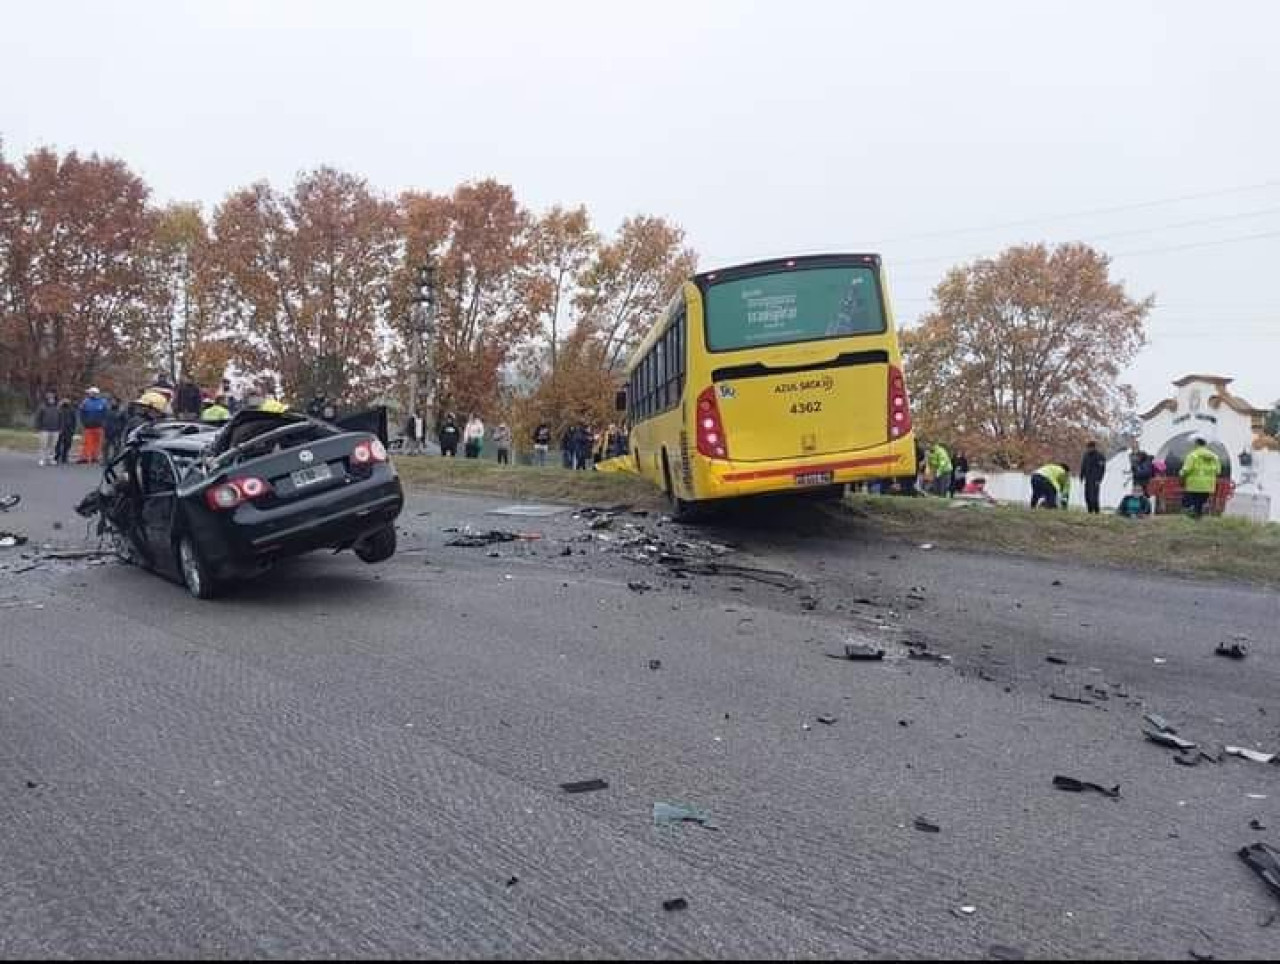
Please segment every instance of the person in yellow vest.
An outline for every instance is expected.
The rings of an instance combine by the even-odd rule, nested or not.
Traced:
[[[228,421],[232,417],[229,410],[223,403],[223,399],[220,397],[204,406],[199,420],[207,424],[220,425]]]
[[[258,410],[265,413],[280,414],[287,412],[288,408],[285,404],[274,398],[268,397],[258,406]]]
[[[940,496],[950,496],[953,478],[953,465],[950,455],[945,447],[940,443],[934,442],[929,449],[926,460],[932,480],[933,494]]]
[[[1195,518],[1200,518],[1203,514],[1205,505],[1215,492],[1222,468],[1220,459],[1207,445],[1205,439],[1197,437],[1194,442],[1195,446],[1185,459],[1180,471],[1183,487],[1183,509]]]
[[[1046,508],[1066,508],[1071,479],[1069,467],[1064,463],[1048,463],[1035,471],[1031,477],[1031,508],[1034,509],[1042,503]]]

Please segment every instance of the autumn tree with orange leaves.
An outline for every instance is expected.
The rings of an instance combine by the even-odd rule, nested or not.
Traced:
[[[149,259],[155,219],[144,182],[120,161],[42,149],[29,154],[19,166],[0,161],[0,384],[34,404],[46,389],[77,397],[93,382],[105,390],[126,391],[157,358],[158,314]]]
[[[934,291],[936,308],[902,338],[916,431],[924,439],[941,441],[1001,468],[1028,468],[1052,457],[1073,463],[1085,441],[1118,424],[1135,402],[1133,390],[1119,379],[1144,343],[1144,323],[1154,299],[1133,300],[1110,276],[1110,258],[1081,243],[1049,247],[1039,244],[1011,248],[995,258],[953,268]]]
[[[263,182],[233,193],[216,210],[213,221],[208,284],[217,289],[224,326],[237,337],[235,361],[248,372],[270,372],[279,377],[283,394],[299,405],[315,393],[335,398],[368,398],[381,388],[387,305],[391,283],[399,258],[399,213],[394,203],[374,193],[363,179],[328,167],[300,176],[289,193],[282,195]]]

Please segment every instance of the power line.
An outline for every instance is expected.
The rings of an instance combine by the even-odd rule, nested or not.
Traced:
[[[1280,237],[1280,231],[1269,231],[1250,235],[1177,245],[1167,246],[1124,252],[1115,252],[1112,257],[1128,257],[1151,254],[1185,250],[1204,247],[1245,242],[1276,237]]]
[[[1040,216],[977,227],[956,228],[879,240],[871,244],[881,245],[971,233],[979,233],[1052,221],[1069,220],[1074,218],[1144,209],[1183,202],[1250,192],[1280,186],[1280,181],[1273,180],[1256,184],[1147,201],[1075,212]]]

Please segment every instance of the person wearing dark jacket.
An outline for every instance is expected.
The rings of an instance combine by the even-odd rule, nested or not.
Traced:
[[[109,464],[118,453],[121,445],[124,427],[127,416],[120,403],[119,399],[112,395],[104,426],[104,442],[103,465]]]
[[[1144,495],[1149,495],[1150,484],[1156,473],[1155,460],[1151,455],[1140,448],[1136,442],[1130,455],[1130,462],[1133,485],[1141,486]]]
[[[450,413],[439,431],[439,442],[442,456],[451,457],[456,457],[461,434],[460,430],[456,423],[456,418]]]
[[[969,464],[966,456],[962,451],[956,453],[953,459],[953,471],[951,489],[953,495],[964,492],[969,472]]]
[[[57,398],[55,392],[47,392],[44,403],[35,412],[34,426],[40,437],[40,448],[39,465],[43,466],[55,464],[56,458],[57,444],[61,426],[61,416]]]
[[[59,404],[59,431],[55,453],[55,461],[59,464],[68,464],[77,426],[77,411],[69,399],[64,398]]]
[[[174,401],[174,407],[177,418],[181,420],[194,421],[199,419],[202,408],[202,397],[200,388],[191,378],[184,378],[177,389]]]
[[[1106,470],[1106,460],[1094,440],[1086,444],[1086,449],[1081,462],[1080,475],[1083,481],[1087,511],[1091,514],[1100,514],[1100,486]]]
[[[536,465],[545,467],[552,436],[551,428],[543,421],[535,429],[532,437],[534,448]]]

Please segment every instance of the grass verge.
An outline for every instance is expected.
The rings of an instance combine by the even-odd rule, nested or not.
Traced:
[[[39,436],[31,430],[0,428],[0,448],[28,452],[36,452],[39,448]]]
[[[659,492],[646,482],[629,474],[567,471],[558,467],[501,466],[492,461],[429,457],[402,457],[396,459],[395,464],[403,479],[411,485],[441,488],[453,488],[501,495],[517,500],[539,500],[574,503],[580,505],[609,505],[626,503],[639,507],[655,507],[659,502]]]
[[[941,547],[975,549],[1192,576],[1207,576],[1280,586],[1280,524],[1257,524],[1238,518],[1205,518],[1197,521],[1179,516],[1163,516],[1131,521],[1112,515],[1090,516],[1082,512],[1037,510],[1011,506],[957,508],[950,499],[854,496],[846,500],[844,518],[852,528],[890,538],[933,543]]]

